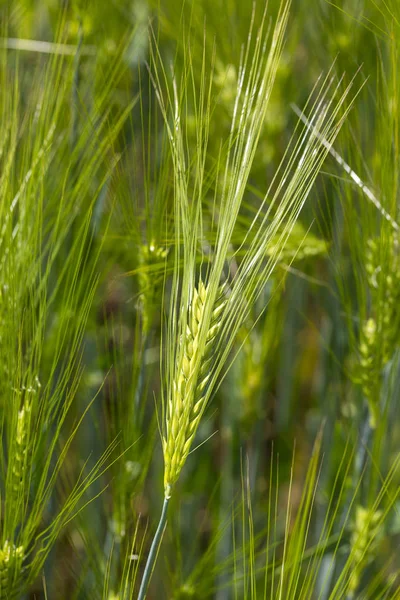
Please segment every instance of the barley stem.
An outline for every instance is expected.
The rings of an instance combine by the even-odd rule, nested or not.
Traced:
[[[164,500],[161,516],[155,535],[153,539],[143,575],[139,592],[138,600],[144,600],[146,596],[147,590],[150,580],[155,564],[167,520],[167,512],[169,500],[169,497],[165,497]]]

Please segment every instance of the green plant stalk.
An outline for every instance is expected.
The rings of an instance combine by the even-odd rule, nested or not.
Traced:
[[[165,497],[159,523],[154,537],[151,546],[147,560],[138,596],[138,600],[144,600],[146,596],[147,590],[154,567],[160,545],[167,520],[167,511],[170,497]]]

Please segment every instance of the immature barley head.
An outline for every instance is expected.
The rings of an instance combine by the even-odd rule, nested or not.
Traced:
[[[350,577],[348,594],[350,598],[353,598],[357,592],[358,587],[360,583],[363,571],[376,556],[378,546],[383,534],[382,525],[382,511],[379,510],[367,509],[359,505],[356,508],[356,514],[352,529],[351,542],[351,554],[354,566],[351,573]]]
[[[12,468],[13,478],[12,489],[14,494],[18,495],[22,480],[23,482],[26,461],[27,443],[30,421],[31,406],[29,401],[25,401],[24,405],[18,413],[15,441],[15,450],[13,458],[14,463]]]
[[[17,547],[6,540],[0,550],[0,600],[5,599],[10,597],[14,579],[16,574],[20,569],[23,557],[23,547],[19,546]]]
[[[156,246],[153,242],[148,245],[141,246],[140,261],[140,268],[138,274],[138,278],[140,287],[142,308],[143,330],[144,334],[147,335],[152,324],[156,303],[156,299],[161,288],[163,279],[159,272],[153,269],[157,264],[166,260],[168,250],[163,247]]]
[[[358,351],[359,359],[356,369],[356,378],[361,383],[362,391],[368,403],[370,412],[370,424],[372,428],[376,427],[379,415],[379,403],[383,369],[395,352],[400,326],[398,307],[400,299],[400,257],[398,249],[399,244],[397,237],[392,234],[382,239],[369,239],[365,255],[366,261],[367,281],[369,290],[371,318],[367,319],[360,330],[360,338]]]
[[[207,401],[205,393],[210,376],[210,369],[213,358],[216,338],[220,327],[222,313],[227,303],[221,289],[212,309],[210,318],[205,318],[205,309],[209,297],[206,286],[201,280],[194,292],[188,312],[186,333],[180,341],[181,346],[180,360],[176,366],[175,375],[168,400],[166,424],[166,434],[163,439],[163,445],[165,464],[164,485],[166,497],[170,496],[171,488],[178,478],[187,457]]]

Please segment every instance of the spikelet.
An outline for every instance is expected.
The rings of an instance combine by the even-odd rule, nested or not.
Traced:
[[[163,446],[165,465],[164,479],[165,495],[169,497],[171,488],[178,478],[181,470],[186,460],[205,406],[207,385],[210,378],[210,369],[213,358],[215,341],[220,328],[221,316],[226,305],[222,288],[214,307],[209,324],[204,322],[204,315],[207,298],[207,289],[201,280],[194,292],[188,316],[186,335],[182,341],[183,345],[182,360],[177,369],[169,399],[167,412],[166,435],[163,439]],[[200,335],[204,335],[203,327],[208,326],[204,351],[199,355],[199,341]]]
[[[11,592],[13,585],[13,579],[20,569],[23,557],[23,547],[19,546],[17,547],[6,540],[2,548],[0,548],[0,600],[10,597]]]

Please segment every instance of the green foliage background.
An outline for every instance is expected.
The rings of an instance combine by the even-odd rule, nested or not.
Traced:
[[[194,100],[200,89],[203,63],[213,86],[205,167],[204,230],[218,212],[219,172],[233,114],[240,60],[252,20],[257,28],[266,5],[238,0],[135,0],[85,1],[15,0],[0,3],[0,419],[2,435],[0,462],[0,598],[101,599],[136,598],[145,561],[159,517],[163,495],[163,458],[159,427],[161,389],[160,355],[176,239],[173,227],[173,164],[157,93],[157,73],[165,74],[165,86],[187,74],[189,54],[193,77],[182,100],[186,150],[196,150],[196,132],[204,126]],[[329,154],[285,245],[278,235],[271,242],[271,256],[279,250],[277,266],[236,337],[232,354],[233,363],[201,421],[195,443],[171,501],[169,517],[147,597],[179,599],[400,599],[399,557],[400,329],[399,169],[400,115],[400,7],[397,0],[293,0],[282,55],[232,242],[239,264],[247,248],[241,246],[298,122],[293,106],[303,108],[321,74],[356,82],[355,101],[333,147],[350,170]],[[269,1],[266,21],[273,25],[280,2]],[[199,247],[198,271],[207,252]]]

